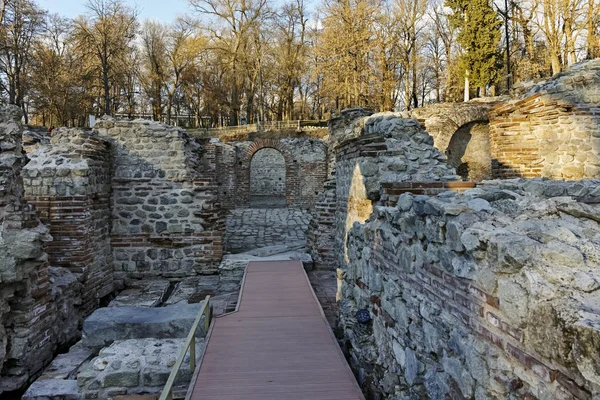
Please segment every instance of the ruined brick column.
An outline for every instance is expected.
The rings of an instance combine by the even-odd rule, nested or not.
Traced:
[[[84,295],[81,308],[85,316],[98,307],[100,299],[114,291],[113,282],[112,253],[110,246],[110,220],[111,216],[109,204],[111,185],[110,147],[108,142],[97,135],[78,129],[63,129],[56,130],[51,140],[50,146],[42,146],[30,154],[31,161],[23,170],[26,200],[37,208],[41,220],[49,227],[53,241],[46,246],[53,266],[66,268],[77,275],[84,286]]]

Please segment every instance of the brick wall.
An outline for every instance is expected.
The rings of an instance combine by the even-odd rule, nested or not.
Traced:
[[[419,120],[434,139],[434,146],[445,154],[449,162],[465,180],[475,180],[479,181],[491,178],[491,162],[489,132],[489,123],[488,110],[497,103],[447,103],[435,104],[412,110],[410,116]]]
[[[524,99],[501,104],[491,110],[490,117],[491,152],[494,178],[533,177],[574,180],[599,178],[600,174],[600,127],[599,123],[600,109],[596,106],[600,100],[598,96],[598,87],[600,83],[599,60],[593,60],[576,66],[564,73],[533,88]]]
[[[23,171],[26,197],[27,201],[36,207],[40,219],[49,227],[53,240],[45,246],[52,266],[68,268],[73,273],[79,274],[84,287],[84,296],[81,308],[83,315],[87,315],[97,308],[101,298],[108,295],[114,290],[113,283],[112,251],[110,245],[111,212],[110,207],[111,179],[111,160],[108,142],[91,133],[73,129],[58,129],[52,139],[50,146],[41,147],[30,154],[31,160]]]
[[[317,139],[303,138],[285,138],[281,139],[260,139],[253,142],[234,142],[225,144],[221,143],[216,144],[218,149],[217,158],[218,169],[216,178],[219,186],[219,195],[225,208],[244,207],[250,206],[250,195],[261,196],[260,191],[252,192],[251,187],[251,181],[252,159],[262,150],[277,151],[283,158],[285,166],[285,204],[290,207],[309,209],[313,207],[322,190],[327,175],[327,147],[325,143]],[[274,178],[284,177],[282,172],[281,176]]]

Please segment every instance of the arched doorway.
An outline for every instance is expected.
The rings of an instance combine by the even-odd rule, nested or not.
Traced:
[[[491,178],[491,162],[489,132],[489,126],[487,122],[471,122],[460,127],[454,134],[451,139],[446,151],[447,158],[450,165],[456,168],[458,174],[466,181],[479,181]]]
[[[286,207],[286,161],[282,153],[276,149],[272,148],[263,148],[254,153],[250,165],[250,205],[253,207],[273,208]]]

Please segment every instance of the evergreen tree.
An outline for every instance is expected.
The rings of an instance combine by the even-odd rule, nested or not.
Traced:
[[[502,59],[499,48],[502,32],[502,23],[490,0],[446,0],[446,5],[452,9],[453,13],[449,18],[451,25],[459,30],[457,40],[463,51],[459,60],[460,68],[466,79],[466,92],[470,83],[471,84],[484,90],[488,85],[493,84],[498,80],[501,67]]]

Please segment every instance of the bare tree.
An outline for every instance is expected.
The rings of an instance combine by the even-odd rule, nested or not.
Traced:
[[[413,107],[418,107],[418,64],[419,54],[424,43],[424,25],[422,21],[427,9],[427,0],[396,0],[393,13],[396,13],[402,40],[404,52],[404,68],[406,72],[405,79],[405,109],[409,110]]]
[[[27,74],[32,64],[32,58],[34,43],[43,31],[45,13],[31,0],[14,0],[1,2],[0,15],[2,23],[0,27],[0,72],[2,76],[1,87],[9,103],[18,105],[24,110],[26,121],[28,117],[25,108],[25,98],[27,90]]]
[[[142,58],[144,67],[140,76],[141,82],[147,94],[151,100],[152,112],[154,120],[161,121],[163,109],[163,91],[165,87],[168,73],[167,42],[167,30],[162,24],[152,21],[147,21],[143,26],[141,37],[142,41]]]
[[[305,6],[303,0],[295,0],[283,5],[275,17],[275,26],[277,34],[274,54],[277,58],[278,72],[280,83],[281,92],[280,113],[284,119],[292,119],[294,110],[294,95],[296,90],[300,85],[301,79],[301,75],[304,70],[307,43],[306,40],[307,20]]]
[[[88,15],[79,17],[75,22],[75,34],[81,51],[88,52],[96,60],[101,77],[104,101],[103,112],[108,115],[112,114],[111,99],[111,84],[116,75],[126,64],[137,29],[137,18],[136,11],[126,6],[122,0],[89,0],[86,4]]]
[[[204,28],[209,31],[214,47],[226,61],[231,72],[230,121],[231,125],[238,125],[240,108],[245,76],[244,71],[240,71],[240,67],[244,62],[244,58],[249,56],[247,50],[252,42],[254,33],[270,14],[267,0],[190,0],[190,4],[200,13],[213,18],[218,25],[208,24]]]

